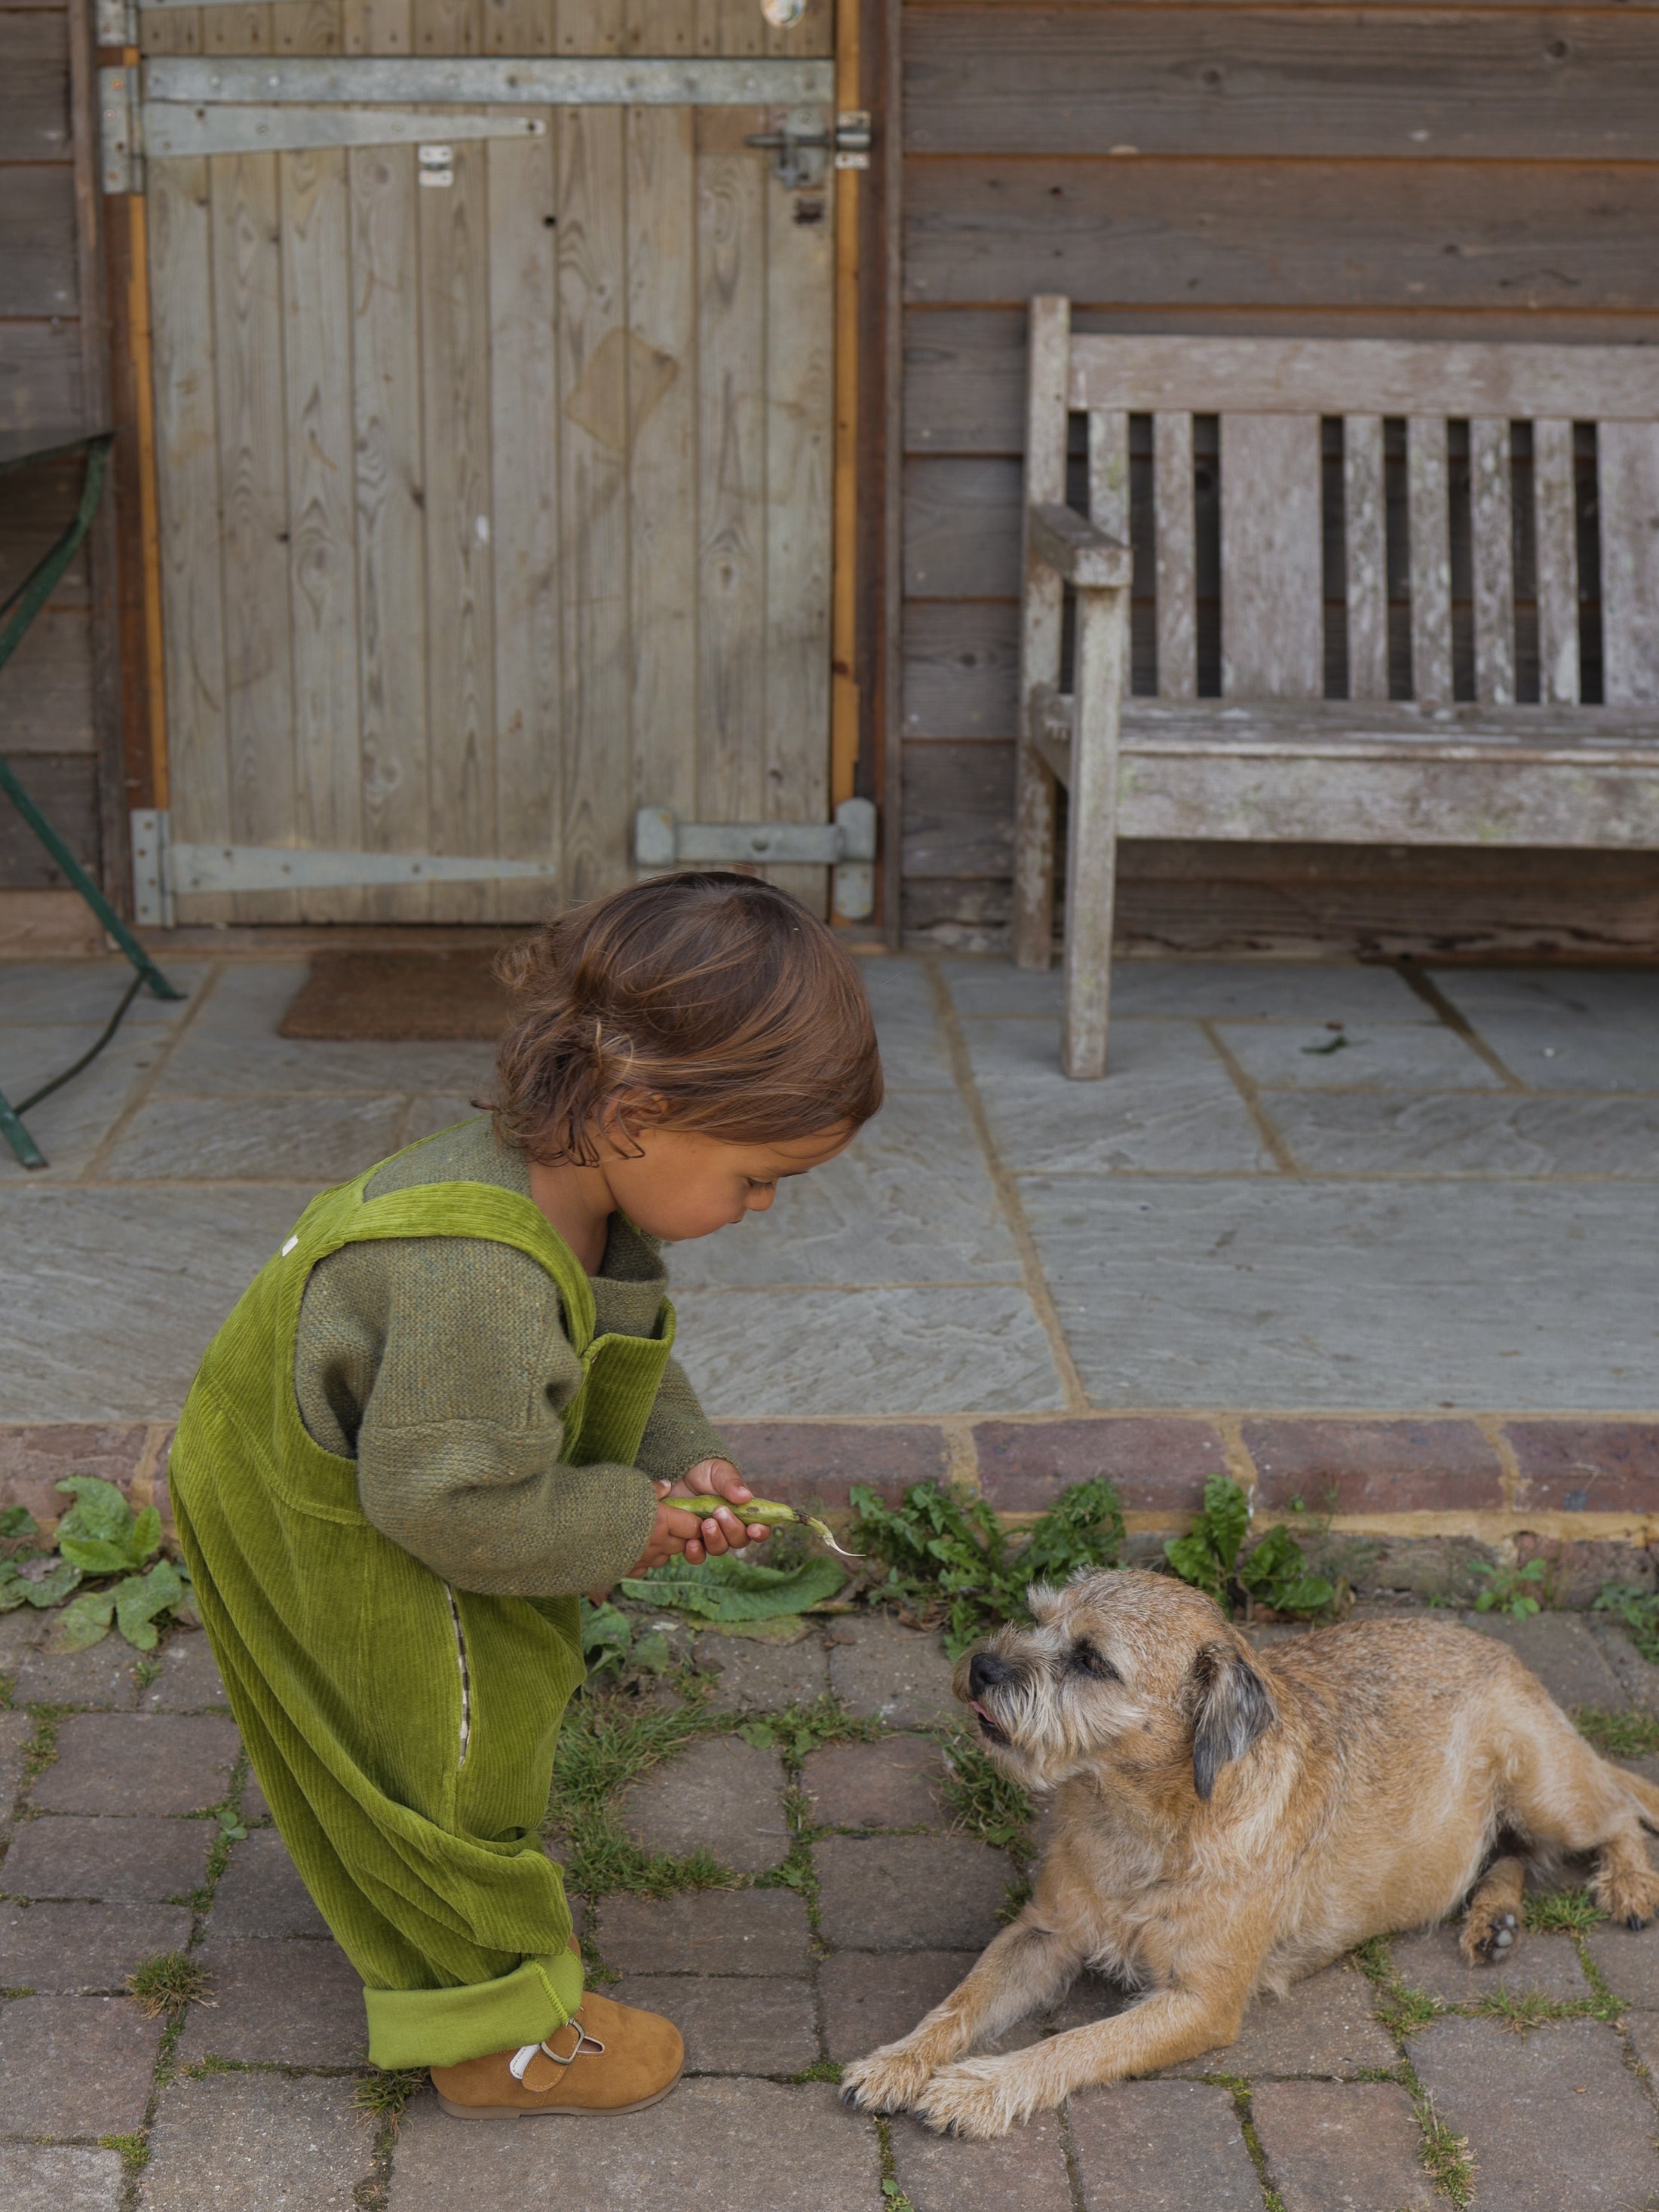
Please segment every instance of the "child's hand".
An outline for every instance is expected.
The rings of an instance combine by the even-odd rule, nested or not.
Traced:
[[[652,1534],[645,1552],[630,1572],[630,1580],[681,1554],[693,1566],[706,1558],[765,1540],[770,1531],[763,1524],[744,1525],[732,1509],[747,1503],[753,1494],[732,1464],[721,1459],[701,1462],[672,1486],[664,1481],[655,1485],[659,1500]],[[703,1520],[676,1506],[676,1498],[711,1495],[732,1501]]]

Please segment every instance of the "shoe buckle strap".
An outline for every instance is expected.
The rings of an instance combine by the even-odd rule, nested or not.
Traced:
[[[509,2063],[509,2070],[515,2080],[522,2082],[532,2063],[539,2052],[561,2066],[568,2066],[584,2054],[604,2055],[606,2047],[603,2042],[589,2034],[582,2025],[580,2012],[563,2025],[574,2031],[576,2039],[570,2050],[562,2052],[555,2048],[551,2038],[520,2047]],[[562,2029],[555,2029],[554,2034],[562,2033]]]

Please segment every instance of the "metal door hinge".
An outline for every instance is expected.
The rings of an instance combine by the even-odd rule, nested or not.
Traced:
[[[641,867],[669,868],[690,865],[818,865],[833,869],[833,911],[843,920],[864,920],[872,912],[878,815],[872,801],[855,798],[841,802],[830,823],[700,823],[678,821],[671,809],[641,807],[635,816],[635,861]]]
[[[263,848],[176,842],[170,838],[167,810],[134,810],[131,816],[135,913],[141,927],[174,927],[176,898],[182,895],[391,886],[413,884],[533,881],[551,884],[557,872],[554,861],[504,860],[494,857],[385,854],[293,848]]]
[[[822,181],[830,153],[838,168],[867,169],[870,162],[871,119],[868,111],[842,111],[836,115],[833,131],[823,111],[805,106],[788,110],[775,130],[746,137],[745,143],[753,148],[776,150],[774,175],[787,190],[812,186]]]
[[[143,190],[137,69],[123,65],[100,68],[97,73],[101,188],[106,194],[138,193]]]

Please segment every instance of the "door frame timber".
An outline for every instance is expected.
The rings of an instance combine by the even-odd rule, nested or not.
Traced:
[[[867,167],[836,167],[836,384],[833,465],[830,779],[831,806],[854,796],[876,802],[881,819],[874,923],[851,926],[850,936],[897,945],[898,763],[896,598],[897,211],[900,156],[895,73],[900,0],[835,0],[836,32],[830,105],[869,112],[873,141]],[[165,808],[168,795],[167,710],[161,642],[161,593],[146,204],[142,188],[104,195],[109,386],[118,441],[118,495],[112,522],[117,566],[125,805]],[[109,70],[141,82],[145,60],[135,44],[106,42],[133,23],[133,13],[103,2],[95,10],[99,45],[81,99],[95,161]],[[690,64],[712,93],[742,64]],[[526,87],[517,98],[545,102],[548,92]],[[512,60],[492,57],[485,67],[507,74]],[[529,64],[538,76],[550,64],[542,56]],[[123,884],[122,910],[131,912],[131,886]],[[628,72],[650,57],[629,56]]]

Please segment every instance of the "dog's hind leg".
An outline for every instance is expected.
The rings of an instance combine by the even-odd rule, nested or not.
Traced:
[[[1533,1842],[1571,1854],[1595,1853],[1599,1863],[1590,1887],[1596,1903],[1606,1913],[1635,1929],[1643,1926],[1659,1911],[1659,1875],[1649,1863],[1644,1826],[1659,1828],[1659,1791],[1600,1757],[1553,1704],[1528,1717],[1532,1724],[1512,1735],[1505,1747],[1504,1822]]]
[[[1525,1862],[1516,1856],[1500,1856],[1484,1872],[1468,1899],[1459,1946],[1468,1964],[1488,1963],[1508,1950],[1516,1941],[1520,1927],[1525,1875]]]

